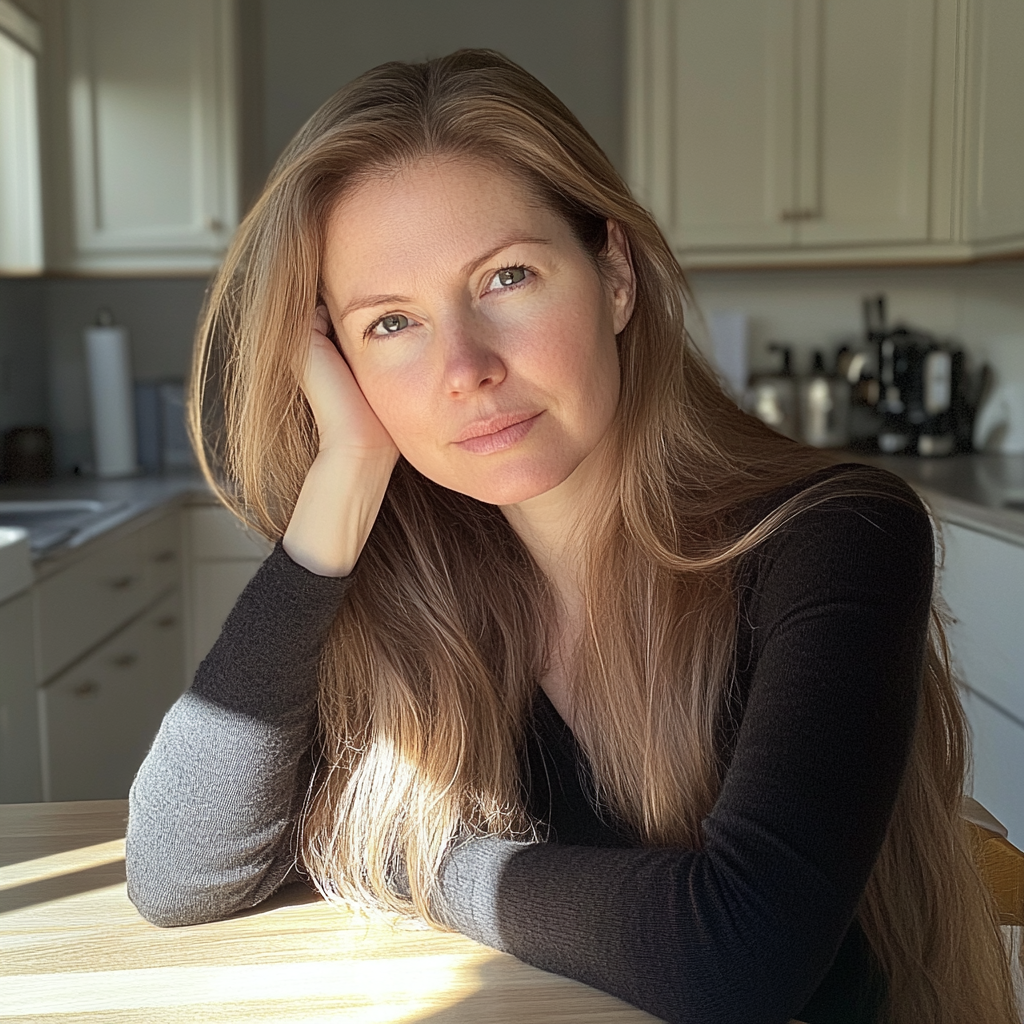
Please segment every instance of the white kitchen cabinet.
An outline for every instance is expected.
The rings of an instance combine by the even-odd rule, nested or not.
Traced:
[[[632,178],[682,251],[916,240],[927,239],[934,0],[862,0],[857,4],[767,0],[751,5],[748,0],[645,0],[634,5],[633,64],[642,80],[633,84]]]
[[[683,4],[657,1],[633,4],[632,66],[637,77],[632,92],[631,176],[642,199],[649,204],[674,241],[686,249],[741,246],[788,246],[795,242],[795,223],[782,215],[794,207],[794,144],[796,128],[792,77],[794,38],[795,0],[767,0],[752,5],[748,0],[697,0]]]
[[[57,226],[52,264],[78,272],[205,271],[215,268],[238,221],[237,103],[234,0],[63,0],[52,28],[58,53],[48,64],[52,96],[66,107],[51,119],[51,130],[68,134],[66,139],[53,140],[49,151],[65,173],[52,173],[51,188],[65,192],[49,205],[56,215],[67,209],[67,223]]]
[[[127,797],[129,786],[150,745],[165,712],[181,692],[182,634],[180,591],[175,590],[138,619],[40,690],[40,704],[45,736],[44,777],[47,800],[111,799]]]
[[[196,669],[216,640],[227,617],[241,592],[270,552],[272,546],[257,535],[245,529],[233,515],[221,506],[197,505],[185,510],[189,573],[187,588],[188,625],[186,647],[186,677],[190,681]]]
[[[973,733],[975,772],[973,795],[1009,828],[1011,841],[1024,847],[1024,803],[1020,796],[1020,781],[1024,776],[1024,546],[960,524],[946,522],[941,525],[946,554],[940,579],[941,591],[953,617],[948,636],[957,676],[968,688],[963,699]]]
[[[1024,249],[1024,123],[1021,112],[1024,105],[1024,6],[1021,0],[974,0],[968,5],[967,42],[968,47],[964,203],[964,233],[966,239],[987,252]]]
[[[37,677],[44,682],[137,614],[163,592],[179,583],[181,574],[179,524],[177,514],[168,514],[127,533],[95,542],[52,574],[44,576],[33,589],[37,659]]]
[[[181,522],[176,506],[158,512],[154,511],[48,563],[39,563],[25,636],[35,641],[34,676],[39,725],[36,763],[41,766],[42,800],[104,799],[124,796],[163,715],[183,689],[184,635],[182,604]]]
[[[42,783],[32,639],[32,601],[27,592],[0,604],[0,803],[17,802],[34,802],[42,799]]]
[[[627,88],[628,176],[639,199],[651,209],[683,263],[693,267],[958,261],[1024,246],[1024,133],[1018,113],[1024,101],[1024,6],[1017,0],[758,0],[630,0]]]
[[[936,0],[805,0],[799,4],[797,63],[798,126],[795,215],[799,247],[926,242],[929,236],[929,185]]]

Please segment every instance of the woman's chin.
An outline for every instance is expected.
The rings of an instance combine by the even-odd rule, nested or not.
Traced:
[[[571,474],[573,466],[558,468],[549,467],[542,471],[526,471],[498,473],[478,473],[471,476],[467,474],[452,475],[445,479],[434,478],[435,482],[485,503],[500,506],[514,505],[534,498],[558,486]]]

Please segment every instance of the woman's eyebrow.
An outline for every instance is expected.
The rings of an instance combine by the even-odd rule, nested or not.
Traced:
[[[532,236],[514,236],[505,239],[488,251],[473,259],[463,266],[462,271],[463,275],[469,274],[479,266],[486,262],[505,249],[520,244],[535,244],[548,245],[552,243],[550,239]]]
[[[506,249],[518,244],[530,244],[551,245],[551,239],[532,236],[514,236],[503,240],[498,244],[480,255],[476,256],[460,269],[463,276],[470,274],[478,267]],[[338,322],[342,322],[352,313],[360,309],[384,305],[400,304],[411,301],[409,297],[396,294],[379,294],[355,297],[344,306],[339,315]]]

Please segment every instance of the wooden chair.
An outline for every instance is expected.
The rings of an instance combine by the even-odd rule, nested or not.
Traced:
[[[1001,925],[1024,926],[1024,853],[1008,841],[1006,828],[979,803],[966,795],[963,799],[962,817],[977,831],[975,854],[978,866],[987,887],[997,901]]]

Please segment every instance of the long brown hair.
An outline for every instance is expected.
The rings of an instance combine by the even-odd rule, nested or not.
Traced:
[[[566,219],[598,264],[608,218],[622,226],[638,283],[634,315],[619,337],[622,390],[613,432],[620,470],[613,503],[593,510],[585,593],[588,623],[568,670],[580,731],[602,799],[648,843],[701,848],[701,825],[721,787],[725,770],[716,747],[716,727],[732,676],[737,598],[732,582],[737,560],[785,523],[834,491],[804,490],[746,532],[729,525],[744,504],[827,464],[828,457],[778,436],[737,409],[686,335],[684,275],[662,235],[592,139],[559,100],[519,67],[491,51],[462,51],[424,64],[383,64],[342,89],[311,118],[281,157],[235,239],[211,292],[196,346],[190,420],[205,473],[228,507],[268,538],[281,538],[317,446],[314,424],[298,383],[319,277],[327,215],[345,190],[363,177],[434,153],[496,161]],[[548,662],[552,592],[500,510],[435,484],[400,459],[321,658],[319,767],[303,817],[302,857],[315,883],[328,898],[430,917],[431,886],[449,844],[464,834],[530,835],[519,784],[517,755],[529,703]],[[859,919],[889,983],[889,1019],[900,1024],[1009,1024],[1016,1019],[1007,955],[959,813],[968,754],[966,731],[938,616],[933,614],[918,728],[891,823],[859,909]],[[407,867],[412,899],[401,897],[393,873],[400,857]],[[866,486],[851,475],[843,477],[844,494]]]

